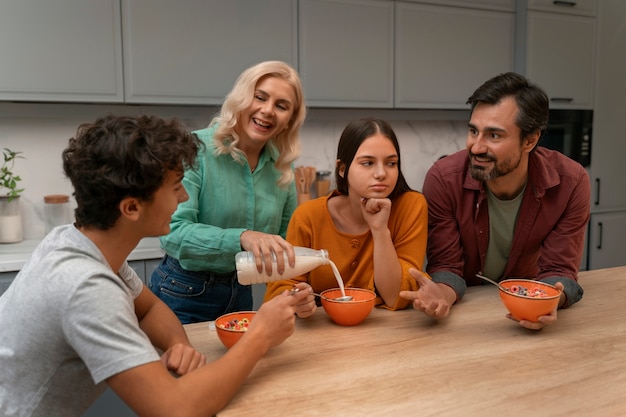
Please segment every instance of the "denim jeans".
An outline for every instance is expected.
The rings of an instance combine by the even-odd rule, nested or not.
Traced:
[[[166,304],[171,308],[183,324],[205,321],[211,321],[226,313],[252,310],[253,305],[251,285],[239,285],[236,273],[220,274],[207,271],[188,271],[182,268],[177,260],[169,256],[165,255],[159,266],[154,270],[149,283],[149,288]]]

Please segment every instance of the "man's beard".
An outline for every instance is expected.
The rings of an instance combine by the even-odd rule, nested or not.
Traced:
[[[489,181],[506,175],[517,169],[521,161],[521,157],[515,161],[507,160],[501,163],[492,155],[488,154],[474,154],[469,151],[470,163],[470,173],[473,178],[479,181]],[[483,166],[472,165],[472,157],[487,158],[493,165],[490,169]]]

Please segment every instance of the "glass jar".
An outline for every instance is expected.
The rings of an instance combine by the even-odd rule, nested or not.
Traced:
[[[15,243],[23,241],[23,229],[22,218],[20,208],[20,197],[9,198],[8,196],[0,196],[0,244],[5,243]]]
[[[50,232],[56,226],[67,224],[71,222],[71,218],[69,202],[69,195],[46,195],[44,198],[44,208],[45,226],[46,234]]]
[[[330,179],[331,171],[317,171],[316,176],[316,180],[315,184],[316,188],[316,196],[319,197],[325,196],[329,193],[330,189],[331,180]]]

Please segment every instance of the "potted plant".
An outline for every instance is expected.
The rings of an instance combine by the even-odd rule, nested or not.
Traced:
[[[3,161],[0,170],[0,243],[13,243],[23,241],[22,222],[19,201],[20,194],[24,191],[24,188],[18,188],[18,183],[21,179],[20,176],[15,174],[13,170],[16,159],[23,159],[22,152],[16,152],[4,147],[3,152]]]

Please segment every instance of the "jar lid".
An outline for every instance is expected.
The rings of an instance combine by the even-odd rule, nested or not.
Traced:
[[[54,194],[56,195],[48,195],[44,196],[44,202],[47,204],[57,204],[68,203],[69,201],[69,197],[70,196],[66,195]]]

